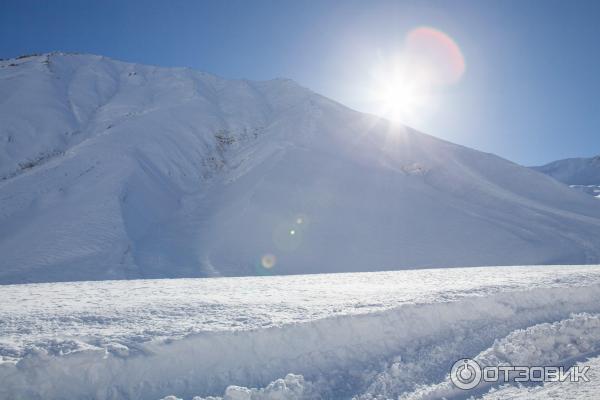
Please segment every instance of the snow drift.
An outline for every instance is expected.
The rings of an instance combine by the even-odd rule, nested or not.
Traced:
[[[600,209],[596,202],[539,173],[491,155],[465,148],[349,109],[285,79],[260,82],[226,79],[184,68],[162,68],[125,63],[98,56],[55,53],[0,61],[0,247],[0,283],[229,275],[284,274],[395,269],[433,266],[591,263],[600,261]]]

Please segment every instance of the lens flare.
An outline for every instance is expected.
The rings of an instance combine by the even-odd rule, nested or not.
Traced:
[[[459,47],[453,39],[445,33],[430,27],[420,27],[410,31],[407,35],[402,48],[394,55],[381,55],[378,61],[372,68],[372,80],[369,99],[378,109],[376,113],[389,119],[411,125],[420,125],[426,117],[432,114],[438,103],[440,90],[449,85],[457,83],[464,74],[466,66],[464,58]]]
[[[419,59],[422,66],[426,66],[432,70],[432,79],[436,80],[438,84],[449,84],[457,82],[461,78],[465,71],[466,65],[462,52],[456,42],[446,34],[440,31],[430,27],[420,27],[409,32],[406,38],[405,51],[412,57]]]
[[[303,213],[300,213],[295,216],[295,223],[299,230],[300,229],[306,230],[308,227],[310,221],[307,215]]]
[[[261,264],[264,268],[269,269],[273,268],[275,265],[277,260],[275,255],[271,254],[266,254],[262,256],[261,260]]]
[[[273,243],[278,251],[287,252],[297,250],[301,246],[303,237],[303,229],[301,229],[302,225],[298,225],[294,224],[295,220],[288,220],[277,225],[273,231]]]

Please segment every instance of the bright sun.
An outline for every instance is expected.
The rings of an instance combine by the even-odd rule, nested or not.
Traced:
[[[402,52],[394,58],[388,59],[381,59],[373,69],[372,74],[373,81],[370,96],[371,102],[377,104],[379,109],[378,114],[395,121],[410,123],[420,119],[422,115],[434,106],[436,92],[445,86],[458,82],[465,71],[465,62],[459,47],[449,36],[432,28],[422,27],[413,30],[408,34]]]

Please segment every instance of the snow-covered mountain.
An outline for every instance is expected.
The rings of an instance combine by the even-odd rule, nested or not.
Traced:
[[[492,155],[465,148],[350,109],[285,79],[265,81],[228,80],[185,68],[163,68],[125,63],[98,56],[57,53],[0,61],[0,283],[150,277],[279,274],[394,269],[431,266],[600,262],[600,208],[594,198],[585,196],[540,173]]]
[[[559,160],[545,165],[532,168],[553,177],[558,180],[569,185],[573,189],[592,195],[600,200],[600,156],[596,156],[591,158],[574,158]]]
[[[555,161],[542,166],[532,167],[534,169],[551,176],[556,179],[564,183],[571,185],[600,185],[600,155],[589,158],[572,158]]]

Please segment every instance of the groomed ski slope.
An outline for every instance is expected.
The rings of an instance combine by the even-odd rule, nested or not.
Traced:
[[[83,282],[3,286],[1,291],[0,338],[0,399],[139,399],[184,398],[216,396],[228,399],[408,399],[464,398],[467,393],[451,388],[447,376],[453,362],[462,357],[474,357],[483,363],[554,364],[596,356],[600,351],[600,266],[524,266],[419,270],[390,272],[271,277]]]

